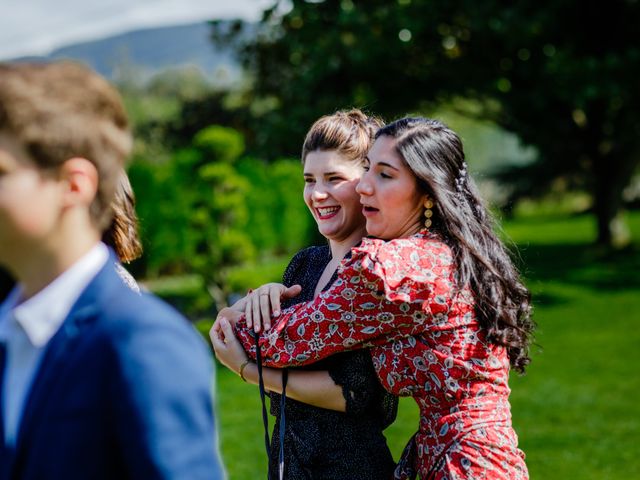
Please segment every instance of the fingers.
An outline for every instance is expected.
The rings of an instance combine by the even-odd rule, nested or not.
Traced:
[[[302,289],[303,288],[299,285],[297,284],[287,288],[282,293],[282,298],[288,299],[299,295]]]
[[[269,330],[271,327],[271,319],[280,315],[281,309],[281,298],[291,298],[297,296],[301,290],[301,285],[295,285],[288,288],[281,284],[271,283],[254,290],[251,294],[246,297],[246,301],[244,307],[244,313],[248,328],[252,328],[256,332],[263,330]]]
[[[248,329],[251,329],[253,326],[252,304],[252,301],[251,303],[252,297],[251,297],[246,300],[244,311],[245,317]]]
[[[255,292],[251,302],[251,313],[253,316],[253,327],[255,332],[260,332],[261,328],[260,302],[260,294]]]
[[[260,310],[262,323],[264,327],[264,330],[268,330],[270,327],[270,322],[272,305],[271,300],[270,293],[268,292],[266,293],[260,293],[259,298]]]
[[[222,318],[220,324],[220,328],[224,336],[224,344],[229,343],[234,340],[235,340],[235,335],[233,329],[233,328],[229,322],[224,318]]]
[[[211,342],[217,357],[219,358],[221,350],[225,348],[223,333],[221,329],[221,320],[216,320],[216,321],[210,330],[209,334]]]
[[[268,298],[270,302],[273,313],[272,313],[274,317],[278,317],[280,314],[281,305],[280,304],[280,289],[273,288],[269,290]],[[270,322],[268,328],[265,323],[265,330],[269,330],[270,326]]]
[[[215,343],[219,336],[220,332],[220,323],[221,317],[220,318],[219,316],[213,324],[209,332],[210,340],[211,338],[212,343],[215,347]]]
[[[233,345],[230,343],[233,341],[238,342],[234,335],[233,328],[228,320],[224,317],[220,317],[210,331],[210,335],[215,354],[220,363],[234,372],[234,365],[238,362],[235,361]]]
[[[247,295],[237,300],[234,304],[227,308],[231,309],[238,312],[244,312],[245,307],[247,300],[250,295],[250,293],[247,294]]]

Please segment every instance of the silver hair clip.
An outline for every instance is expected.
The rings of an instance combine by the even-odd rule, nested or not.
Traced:
[[[457,178],[455,179],[456,189],[459,193],[462,193],[464,188],[464,184],[466,179],[467,171],[467,166],[466,162],[462,162],[462,164]]]

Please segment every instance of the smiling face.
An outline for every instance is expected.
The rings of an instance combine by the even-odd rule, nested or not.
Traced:
[[[323,151],[316,150],[308,153],[305,159],[304,168],[305,187],[304,192],[304,199],[316,222],[320,233],[331,241],[342,242],[355,236],[362,237],[364,233],[364,218],[361,212],[361,205],[355,188],[363,172],[363,166],[333,150]]]
[[[385,240],[406,237],[414,234],[422,228],[422,217],[426,195],[419,191],[416,177],[396,150],[396,139],[383,135],[376,140],[368,154],[368,164],[365,168],[365,172],[357,188],[363,208],[363,213],[366,218],[366,228],[368,234]]]

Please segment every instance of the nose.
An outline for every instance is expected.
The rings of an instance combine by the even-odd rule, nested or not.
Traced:
[[[362,196],[371,195],[373,190],[372,191],[372,186],[368,179],[368,172],[365,172],[356,186],[356,192]]]
[[[318,185],[317,185],[312,189],[311,194],[311,196],[312,200],[316,201],[320,201],[325,199],[329,196],[328,195],[325,189]]]

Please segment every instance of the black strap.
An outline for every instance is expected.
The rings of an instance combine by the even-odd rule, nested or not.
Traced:
[[[284,443],[286,423],[285,417],[286,395],[286,389],[288,378],[288,369],[282,369],[282,391],[280,401],[280,414],[279,437],[279,480],[284,480]]]
[[[261,352],[259,342],[259,333],[254,331],[253,334],[256,345],[256,361],[258,373],[259,384],[259,388],[262,406],[262,415],[264,428],[265,440],[265,446],[268,460],[270,458],[269,435],[268,419],[265,398],[265,392],[262,368]]]
[[[253,334],[256,345],[256,362],[258,373],[258,379],[262,408],[262,414],[265,437],[265,446],[269,463],[271,460],[269,444],[269,433],[268,420],[265,397],[265,392],[262,366],[261,351],[259,343],[259,333],[254,331]],[[286,401],[286,388],[288,380],[288,369],[282,369],[282,391],[280,400],[279,447],[279,480],[284,480],[284,443],[286,423],[285,413]],[[271,470],[269,466],[268,471]]]

